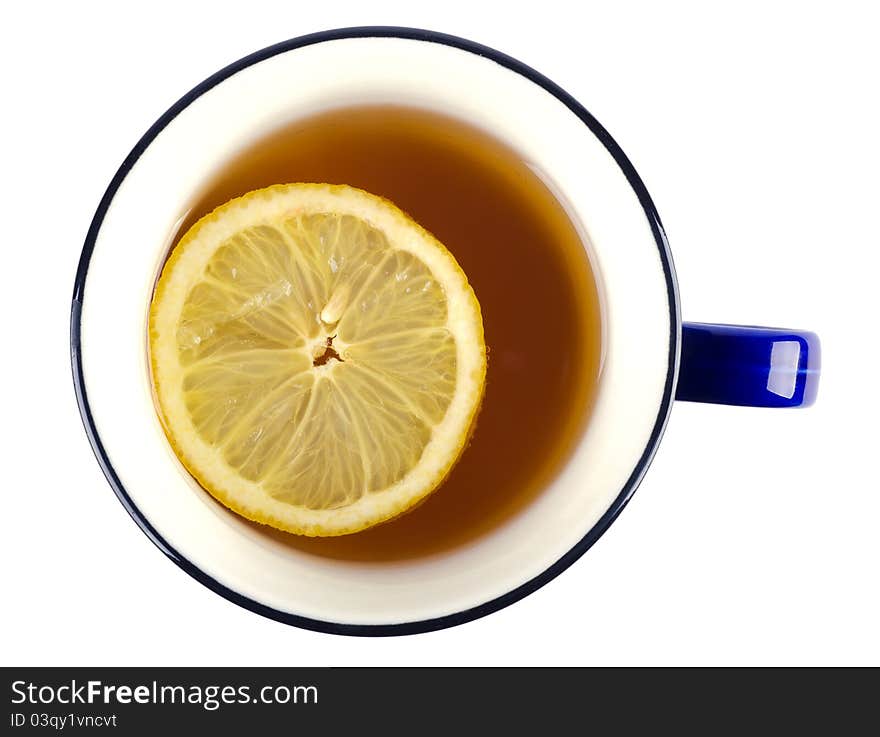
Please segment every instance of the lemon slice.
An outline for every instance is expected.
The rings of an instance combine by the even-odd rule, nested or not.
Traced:
[[[255,191],[227,203],[196,223],[180,241],[162,271],[149,313],[149,346],[154,385],[163,428],[176,454],[195,479],[220,502],[247,518],[294,533],[317,536],[348,534],[397,516],[424,498],[440,484],[465,448],[480,405],[485,382],[486,354],[479,304],[461,268],[443,245],[390,202],[353,187],[292,183]]]

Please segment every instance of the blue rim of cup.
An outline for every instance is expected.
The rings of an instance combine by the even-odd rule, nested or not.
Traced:
[[[178,100],[144,134],[123,162],[111,181],[100,202],[87,233],[77,271],[72,299],[70,344],[74,387],[85,430],[101,468],[122,505],[150,540],[181,569],[217,594],[238,605],[270,619],[309,630],[349,636],[391,636],[421,633],[452,627],[483,617],[510,605],[539,589],[564,571],[586,552],[604,533],[630,500],[649,466],[663,433],[671,409],[676,381],[681,322],[677,285],[670,250],[658,213],[638,173],[613,138],[589,112],[567,92],[532,68],[507,55],[478,43],[448,34],[416,28],[378,26],[335,29],[293,38],[259,50],[227,66],[206,79]],[[91,413],[83,376],[81,350],[81,315],[86,277],[97,236],[108,208],[122,182],[141,155],[164,128],[182,111],[200,96],[241,70],[279,54],[325,41],[369,37],[392,37],[442,44],[485,57],[537,84],[565,104],[602,143],[615,160],[639,199],[657,245],[667,287],[671,331],[667,373],[662,399],[650,438],[634,470],[610,507],[581,540],[564,555],[540,574],[503,595],[475,607],[440,617],[418,621],[388,624],[354,624],[313,619],[274,609],[229,588],[210,576],[175,550],[142,514],[125,489],[104,448]]]

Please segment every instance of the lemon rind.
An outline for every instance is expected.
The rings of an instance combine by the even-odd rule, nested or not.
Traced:
[[[151,302],[149,318],[150,362],[162,426],[174,451],[189,473],[217,500],[247,519],[300,535],[331,536],[350,534],[398,516],[424,500],[448,475],[467,445],[482,400],[486,373],[486,353],[480,305],[462,269],[446,248],[432,235],[389,201],[347,185],[299,184],[274,185],[229,201],[198,221],[179,242],[164,267]],[[325,212],[354,215],[383,232],[395,249],[410,251],[426,265],[443,288],[447,299],[447,327],[456,338],[456,391],[443,419],[437,424],[415,467],[391,487],[363,494],[356,502],[341,508],[317,510],[278,501],[257,483],[243,478],[223,460],[221,453],[201,439],[184,405],[182,392],[173,390],[181,385],[183,372],[176,345],[176,328],[186,297],[220,244],[243,228],[272,223],[296,213]]]

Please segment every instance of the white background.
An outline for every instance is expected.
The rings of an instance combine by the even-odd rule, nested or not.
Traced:
[[[880,664],[880,482],[878,476],[880,229],[880,129],[878,20],[866,4],[740,3],[723,12],[703,3],[542,3],[248,2],[233,3],[20,3],[5,11],[0,31],[0,189],[3,234],[2,353],[4,452],[0,537],[4,604],[0,616],[0,661],[3,665],[782,664]],[[801,412],[676,404],[660,451],[638,494],[609,532],[575,565],[536,594],[488,618],[446,631],[392,639],[343,638],[297,630],[239,609],[202,587],[166,559],[131,522],[98,469],[79,420],[69,371],[68,309],[80,249],[96,205],[118,165],[149,125],[180,96],[216,69],[265,45],[316,30],[360,24],[411,25],[467,36],[520,58],[566,88],[608,128],[638,169],[658,207],[673,248],[685,319],[804,327],[823,338],[823,374],[817,406]]]

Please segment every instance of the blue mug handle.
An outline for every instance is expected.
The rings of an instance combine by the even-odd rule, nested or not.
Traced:
[[[700,323],[683,323],[679,375],[676,393],[676,400],[756,407],[807,407],[814,403],[817,391],[821,354],[819,338],[811,332],[759,327]]]

